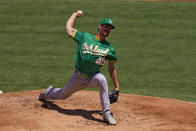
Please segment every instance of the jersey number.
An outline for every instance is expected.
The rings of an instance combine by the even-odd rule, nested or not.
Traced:
[[[102,66],[105,64],[105,58],[101,57],[99,57],[95,62],[97,65]]]

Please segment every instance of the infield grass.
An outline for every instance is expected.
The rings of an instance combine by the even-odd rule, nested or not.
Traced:
[[[196,102],[196,21],[196,3],[192,2],[143,2],[124,0],[98,0],[91,0],[8,0],[0,0],[0,89],[4,92],[11,92],[27,90],[41,89],[45,88],[49,85],[53,85],[56,87],[64,87],[67,81],[72,74],[74,69],[74,59],[76,44],[73,40],[66,36],[64,30],[65,22],[75,9],[81,9],[84,13],[84,17],[77,19],[74,26],[81,31],[95,34],[97,31],[97,26],[101,19],[105,17],[109,17],[115,22],[116,28],[107,39],[113,44],[117,51],[118,61],[116,65],[121,92],[135,94],[169,98],[182,100]],[[107,70],[107,64],[102,70],[108,79],[110,89],[114,89]]]

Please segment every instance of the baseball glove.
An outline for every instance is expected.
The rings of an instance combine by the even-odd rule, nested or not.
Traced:
[[[109,90],[108,96],[110,101],[110,105],[111,104],[115,103],[118,99],[119,95],[119,91],[115,90],[111,90],[110,92]]]

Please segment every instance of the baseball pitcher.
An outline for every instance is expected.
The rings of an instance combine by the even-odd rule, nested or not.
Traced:
[[[100,88],[100,98],[102,107],[102,111],[103,119],[108,123],[112,125],[116,125],[116,121],[111,114],[110,105],[111,104],[108,95],[108,84],[106,79],[104,75],[100,73],[100,68],[104,65],[106,60],[108,60],[108,70],[114,85],[115,89],[115,95],[118,96],[119,94],[119,84],[116,71],[114,64],[117,60],[116,52],[112,45],[105,39],[110,33],[111,29],[116,29],[112,20],[107,18],[103,19],[98,26],[98,31],[96,35],[91,34],[86,32],[82,32],[78,30],[73,27],[75,19],[79,17],[83,16],[82,11],[77,10],[69,18],[66,23],[65,30],[68,36],[70,36],[77,43],[77,47],[75,57],[75,69],[72,76],[67,83],[64,88],[55,88],[51,86],[48,87],[44,93],[40,93],[39,100],[47,99],[48,100],[65,99],[67,98],[77,91],[78,91],[87,87],[92,88]]]

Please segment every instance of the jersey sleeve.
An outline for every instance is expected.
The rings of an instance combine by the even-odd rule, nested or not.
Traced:
[[[117,56],[116,52],[114,48],[111,48],[111,50],[108,54],[107,59],[111,62],[115,62],[113,63],[117,62]]]
[[[74,34],[73,32],[72,38],[78,43],[80,43],[81,40],[82,42],[84,35],[85,34],[75,29]]]

